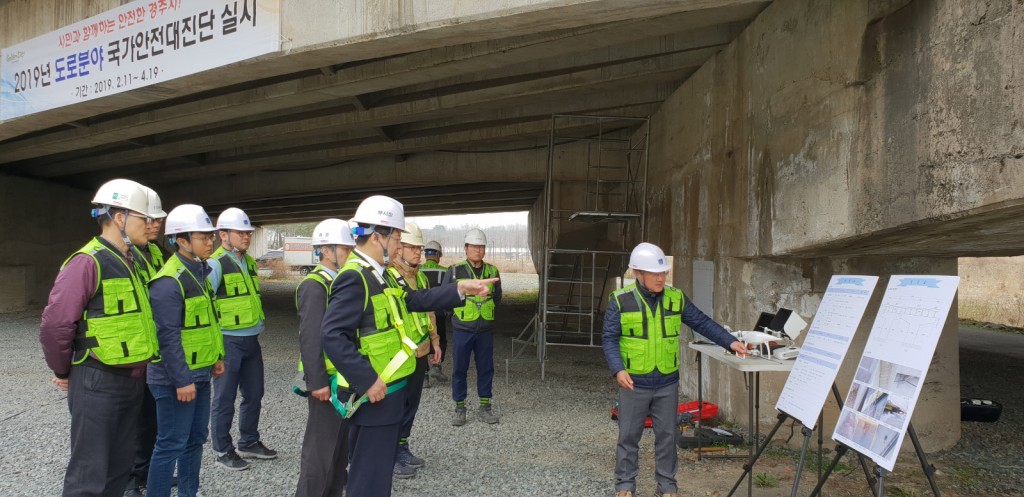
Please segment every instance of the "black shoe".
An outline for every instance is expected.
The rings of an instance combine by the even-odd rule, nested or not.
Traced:
[[[403,464],[400,460],[395,462],[393,473],[393,477],[401,479],[406,479],[413,478],[417,472],[416,468]]]
[[[277,452],[268,448],[260,441],[256,442],[256,443],[246,447],[238,447],[237,451],[240,456],[244,458],[251,458],[268,460],[277,458]]]
[[[425,465],[425,460],[412,454],[407,443],[404,445],[399,445],[397,453],[397,461],[400,463],[412,468],[418,468]]]
[[[249,469],[250,464],[241,458],[236,451],[232,450],[222,456],[217,457],[215,464],[227,470],[238,471]]]

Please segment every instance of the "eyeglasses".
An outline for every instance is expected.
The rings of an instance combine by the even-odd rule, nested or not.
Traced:
[[[253,233],[252,231],[242,231],[232,230],[231,232],[241,237],[250,237],[254,234]]]
[[[211,242],[215,239],[213,233],[199,232],[192,232],[190,235],[191,240],[194,242],[206,243]]]
[[[147,224],[151,224],[155,222],[154,218],[142,215],[132,212],[128,212],[128,216],[143,219],[146,223]]]
[[[404,249],[408,249],[415,252],[420,252],[424,249],[420,246],[417,246],[403,243],[402,246]]]

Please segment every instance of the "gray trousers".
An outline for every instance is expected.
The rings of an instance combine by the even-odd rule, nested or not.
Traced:
[[[83,365],[71,367],[67,400],[71,417],[70,447],[71,454],[65,475],[63,497],[122,497],[133,467],[135,456],[136,428],[142,406],[145,383],[142,377],[134,378]]]
[[[615,479],[615,491],[627,490],[635,492],[638,472],[638,459],[639,443],[643,433],[645,419],[649,414],[652,418],[655,441],[655,476],[658,493],[677,493],[676,475],[678,467],[678,459],[676,446],[679,432],[676,424],[678,400],[678,384],[674,383],[656,390],[636,388],[632,391],[620,387],[618,411],[619,434],[616,452]]]
[[[341,497],[347,482],[348,450],[348,437],[349,423],[339,415],[331,403],[317,400],[311,396],[308,398],[309,412],[302,447],[300,463],[300,472],[295,497]]]

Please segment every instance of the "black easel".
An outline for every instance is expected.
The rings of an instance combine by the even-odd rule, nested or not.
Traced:
[[[907,433],[910,437],[923,470],[935,497],[941,497],[937,484],[934,478],[935,468],[927,461],[927,457],[922,448],[912,424],[908,422],[908,428]],[[840,459],[847,451],[852,450],[856,453],[863,463],[864,455],[839,443],[836,450],[836,456],[825,471],[824,478],[819,480],[817,485],[810,495],[810,497],[814,497],[819,494],[825,482],[834,469]],[[873,478],[868,474],[869,485],[877,497],[884,497],[884,493],[885,479],[889,472],[883,468],[876,465],[875,471],[878,477],[878,484],[877,489],[872,483]]]
[[[775,434],[787,420],[793,417],[779,409],[778,420],[756,452],[743,467],[744,471],[726,497],[731,497],[745,478],[750,474],[755,463],[770,444]],[[823,434],[820,428],[822,424],[822,414],[819,412],[818,423],[818,485],[814,491],[819,491],[828,475],[848,449],[840,444],[835,458],[827,471],[822,476],[821,469],[821,457],[823,441]],[[799,463],[797,467],[791,494],[792,497],[796,497],[808,447],[814,430],[805,426],[800,430],[804,437]],[[874,481],[864,456],[858,453],[859,462],[865,474],[870,487],[875,490]],[[843,405],[842,397],[834,382],[831,390],[841,411]]]

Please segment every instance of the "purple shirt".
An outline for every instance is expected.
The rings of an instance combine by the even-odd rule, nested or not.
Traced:
[[[69,374],[73,355],[73,341],[77,332],[77,322],[82,319],[85,309],[95,293],[98,282],[98,268],[93,258],[86,254],[75,254],[58,274],[42,315],[39,338],[47,365],[57,378],[67,378]],[[132,373],[132,377],[141,377],[145,371],[145,362],[135,365],[123,366],[135,369]],[[118,254],[117,249],[112,249]]]

